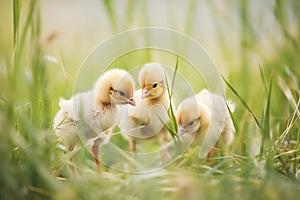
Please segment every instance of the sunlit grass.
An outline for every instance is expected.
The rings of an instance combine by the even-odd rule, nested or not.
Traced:
[[[9,58],[4,58],[4,68],[1,72],[0,121],[0,157],[2,161],[0,168],[1,199],[169,199],[298,199],[300,194],[300,108],[299,62],[300,63],[298,38],[289,32],[284,8],[288,3],[275,0],[274,13],[285,39],[272,59],[264,58],[259,65],[254,67],[247,64],[251,57],[245,54],[255,54],[257,44],[250,34],[255,34],[250,20],[246,2],[238,4],[241,20],[241,43],[245,57],[240,58],[242,66],[240,70],[229,69],[228,77],[224,78],[228,96],[237,104],[236,112],[231,113],[237,128],[236,137],[227,156],[214,158],[210,161],[198,157],[199,148],[189,149],[184,155],[169,166],[154,173],[142,174],[128,174],[104,167],[104,174],[98,174],[91,155],[80,142],[73,152],[66,152],[58,145],[56,136],[51,128],[52,119],[57,109],[57,101],[60,95],[70,93],[63,91],[69,89],[71,82],[64,69],[63,55],[57,58],[62,80],[57,83],[51,80],[53,71],[49,66],[45,53],[46,46],[40,41],[42,27],[39,1],[28,1],[13,0],[13,50]],[[115,66],[122,62],[125,69],[129,69],[133,61],[135,65],[151,61],[151,52],[140,52],[140,60],[124,59],[117,60]],[[111,22],[112,32],[117,32],[119,25],[114,13],[113,1],[102,1]],[[223,41],[227,34],[220,31],[218,35],[225,55],[230,55],[230,46]],[[172,56],[175,72],[172,80],[176,80],[175,73],[185,71],[181,68],[182,60],[178,59],[175,64]],[[134,8],[133,2],[129,0],[127,8],[128,16],[127,20],[131,21]],[[79,175],[75,177],[69,168],[73,165],[78,169]],[[192,32],[191,17],[185,27],[187,32]],[[125,148],[127,141],[119,138],[114,140]],[[68,160],[76,153],[76,164]],[[197,1],[191,1],[189,8],[195,7]],[[176,130],[176,124],[171,124],[171,131]],[[195,83],[195,90],[203,85]],[[299,14],[293,13],[299,22]],[[296,8],[299,3],[291,1]],[[174,111],[170,110],[170,116],[174,116]],[[211,9],[217,13],[212,3]],[[194,12],[189,16],[196,16]],[[54,87],[58,90],[49,90]]]

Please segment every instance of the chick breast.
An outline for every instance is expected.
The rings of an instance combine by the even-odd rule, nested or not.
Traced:
[[[136,101],[136,107],[129,107],[128,111],[130,119],[132,120],[135,125],[135,126],[140,125],[148,126],[148,129],[144,129],[146,130],[150,129],[150,127],[154,130],[158,131],[162,129],[164,127],[163,123],[167,124],[169,122],[169,118],[167,112],[167,111],[169,107],[169,100],[167,96],[168,95],[166,95],[157,102],[149,101],[147,98],[143,99],[141,98],[142,94],[142,90],[139,90],[134,93],[134,97]],[[147,132],[143,134],[147,135]],[[143,131],[143,129],[140,130]]]
[[[140,89],[134,93],[134,98],[136,101],[136,106],[134,107],[129,107],[129,116],[135,121],[137,121],[144,125],[149,124],[151,120],[152,117],[149,112],[152,106],[157,105],[162,105],[162,109],[168,110],[170,105],[168,96],[167,95],[163,95],[163,97],[157,102],[151,101],[146,98],[144,99],[142,99],[142,90]]]

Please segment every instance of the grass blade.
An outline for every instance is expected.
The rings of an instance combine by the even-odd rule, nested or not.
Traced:
[[[177,132],[174,132],[172,128],[166,125],[168,124],[164,123],[160,116],[156,113],[157,116],[162,124],[163,124],[164,128],[166,128],[168,132],[169,132],[175,143],[177,143],[177,141],[179,141],[178,137]]]
[[[261,65],[259,65],[260,75],[263,82],[264,88],[266,92],[268,91],[267,88],[265,78],[262,70]]]
[[[228,110],[233,123],[233,124],[237,135],[239,132],[239,128],[235,119],[233,115],[233,113],[230,109],[228,104],[226,101],[226,105]]]
[[[16,45],[17,47],[19,36],[18,38],[19,26],[20,15],[21,7],[21,1],[17,0],[14,0],[13,3],[13,19],[14,35],[14,46],[16,49]]]
[[[172,98],[174,85],[176,76],[178,69],[178,57],[177,55],[175,66],[174,72],[172,78],[171,85],[171,89],[170,89],[168,81],[167,81],[166,82],[168,93],[170,103],[168,112],[171,117],[172,121],[171,119],[171,126],[176,133],[178,132],[178,127],[176,118],[172,103]],[[165,76],[166,81],[167,79],[166,73]]]
[[[270,84],[268,89],[268,93],[266,109],[264,113],[263,124],[263,130],[262,141],[260,151],[260,157],[262,157],[264,150],[265,142],[270,140],[270,110],[271,100],[272,88],[273,78],[273,74],[271,75]]]
[[[177,55],[176,60],[175,69],[173,74],[171,88],[171,94],[170,94],[172,98],[173,88],[174,90],[174,84],[176,76],[178,69],[178,57]]]
[[[297,105],[296,101],[293,96],[292,92],[290,88],[283,78],[281,77],[279,77],[278,80],[278,84],[281,89],[283,92],[285,96],[291,105],[293,109],[296,109]],[[300,112],[297,110],[298,115],[300,115]]]
[[[257,125],[258,125],[261,130],[263,130],[261,124],[255,115],[250,108],[246,102],[238,93],[225,78],[222,75],[222,78],[225,82],[226,84],[231,90],[238,98],[244,107],[251,115],[255,121]]]
[[[115,17],[115,13],[113,9],[114,9],[113,1],[109,0],[104,0],[102,1],[104,6],[106,9],[108,16],[114,32],[117,32],[118,28],[117,22]]]

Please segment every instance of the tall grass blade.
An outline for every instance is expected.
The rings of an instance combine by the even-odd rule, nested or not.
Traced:
[[[177,122],[176,117],[172,103],[172,98],[174,86],[175,81],[177,72],[178,72],[178,57],[177,55],[176,61],[175,68],[172,79],[171,91],[169,91],[169,88],[168,90],[170,102],[170,109],[172,120],[173,127],[176,133],[178,132],[178,126]],[[168,88],[170,87],[166,87]]]
[[[278,22],[280,26],[280,29],[285,37],[291,44],[298,53],[300,53],[300,46],[298,40],[295,38],[293,36],[288,30],[287,23],[288,20],[286,16],[287,16],[287,13],[285,13],[286,8],[284,7],[285,5],[280,0],[276,0],[275,3],[274,10],[274,14],[275,18]]]
[[[187,34],[191,34],[191,31],[192,33],[194,27],[194,23],[193,22],[196,17],[197,13],[197,5],[199,2],[200,1],[192,0],[188,2],[190,3],[189,4],[187,8],[188,11],[186,12],[187,14],[186,19],[185,32]]]
[[[297,110],[299,109],[300,105],[300,98],[297,104],[297,106],[292,115],[291,118],[288,123],[286,128],[283,133],[282,133],[278,139],[278,141],[282,143],[285,139],[288,134],[292,132],[291,131],[293,127],[300,118],[300,115],[297,115]],[[298,142],[298,139],[297,140]]]
[[[226,84],[230,89],[238,98],[244,107],[251,115],[260,129],[263,130],[263,129],[260,122],[259,121],[255,115],[246,102],[238,93],[225,78],[222,75],[222,78],[225,82]]]
[[[236,134],[240,133],[239,132],[239,128],[235,119],[233,115],[233,113],[230,108],[227,102],[226,101],[227,110],[228,110],[233,123],[235,130]]]
[[[14,0],[13,3],[13,24],[14,30],[13,28],[14,34],[14,48],[16,48],[18,43],[19,37],[18,38],[19,26],[20,26],[19,23],[20,19],[21,5],[21,1],[19,0]]]
[[[262,70],[261,65],[259,65],[260,75],[263,82],[264,88],[266,92],[268,91],[267,88],[265,78]]]
[[[159,119],[170,134],[175,142],[176,144],[178,137],[177,133],[178,131],[178,127],[175,113],[173,108],[172,99],[174,85],[178,68],[178,57],[177,57],[175,65],[174,72],[172,77],[171,86],[169,86],[169,83],[168,78],[166,73],[164,74],[166,82],[167,91],[168,93],[168,97],[170,102],[169,106],[168,113],[171,118],[170,123],[170,127],[165,124],[159,116],[158,115]]]
[[[168,94],[172,97],[174,86],[175,85],[174,82],[175,84],[176,75],[178,71],[178,57],[177,55],[176,60],[175,69],[173,74],[171,88],[171,93]]]
[[[127,24],[131,24],[133,20],[134,13],[134,9],[137,2],[136,2],[132,0],[128,1],[126,9],[127,17]]]
[[[115,18],[115,14],[113,8],[114,8],[113,3],[113,1],[111,0],[102,0],[104,6],[105,6],[110,22],[113,29],[113,32],[117,32],[118,28],[116,19]]]
[[[268,89],[268,93],[266,109],[264,113],[263,124],[263,130],[262,141],[260,151],[260,156],[261,158],[264,152],[265,144],[266,141],[270,141],[270,112],[271,100],[272,88],[273,78],[273,74],[271,75],[270,84]]]
[[[299,81],[297,76],[291,71],[291,69],[286,66],[285,68],[284,66],[284,70],[287,75],[288,75],[288,79],[286,80],[291,80],[292,82],[291,88],[294,90],[299,92],[300,90],[299,86],[299,82],[297,81]]]
[[[24,49],[27,36],[28,32],[31,27],[31,26],[34,21],[34,16],[37,3],[37,0],[34,0],[30,1],[28,13],[21,35],[20,42],[18,48],[18,49],[15,60],[17,61],[16,64],[18,66],[19,66],[19,62]]]
[[[167,130],[170,134],[174,141],[177,142],[177,140],[176,140],[178,136],[176,131],[175,133],[171,127],[170,127],[165,123],[164,122],[158,114],[157,115],[157,116],[162,124],[163,124],[164,128],[168,129]]]
[[[285,96],[289,102],[290,104],[293,109],[296,109],[297,105],[296,101],[293,96],[292,92],[290,88],[283,78],[282,77],[278,77],[278,84]],[[300,114],[299,110],[296,110],[298,115],[300,116]]]

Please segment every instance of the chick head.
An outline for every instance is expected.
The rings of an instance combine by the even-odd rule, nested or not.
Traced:
[[[114,77],[112,77],[112,82],[110,90],[110,96],[113,103],[118,104],[130,104],[135,106],[135,102],[133,97],[134,91],[134,83],[133,79],[130,74],[125,71],[121,70],[117,73],[116,73]]]
[[[146,98],[151,99],[155,99],[159,97],[165,92],[166,88],[165,72],[164,69],[161,64],[155,63],[148,63],[143,66],[139,74],[139,83],[142,90],[142,99]]]
[[[134,89],[135,88],[133,79],[129,73],[127,71],[119,69],[115,69],[108,71],[101,76],[98,81],[96,85],[95,92],[95,101],[96,107],[98,103],[106,104],[104,103],[125,104],[130,104],[135,106],[135,101],[133,97]]]
[[[182,101],[178,108],[176,112],[176,118],[178,126],[178,135],[181,136],[184,134],[189,133],[196,133],[199,128],[201,127],[200,120],[201,115],[199,106],[197,101],[195,97],[191,97]]]

